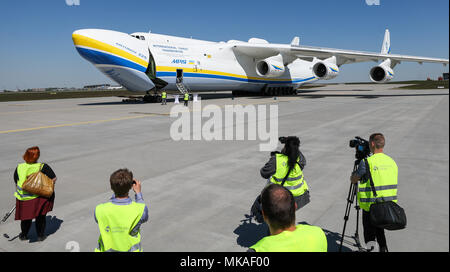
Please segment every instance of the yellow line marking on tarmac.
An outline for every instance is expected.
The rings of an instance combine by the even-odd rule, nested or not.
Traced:
[[[97,108],[102,107],[106,107],[104,106],[91,106],[91,107],[84,109],[85,108],[76,107],[66,108],[48,109],[32,110],[20,111],[4,112],[0,112],[0,115],[10,115],[14,114],[31,113],[45,112],[60,111],[69,111],[77,109],[81,109],[85,110]]]
[[[137,119],[151,116],[164,115],[170,116],[170,113],[144,113],[140,112],[141,115],[118,118],[115,118],[103,120],[97,120],[71,123],[56,125],[45,126],[30,128],[17,129],[13,130],[0,131],[0,134],[6,134],[11,133],[31,131],[52,128],[66,127],[75,126],[89,124],[106,123],[104,122],[120,121],[124,120]],[[248,103],[226,104],[218,107],[223,108],[228,105],[239,105],[244,106],[251,105],[270,104],[274,104],[280,102],[286,102],[282,100],[278,99],[279,100],[268,101],[264,101],[252,103]],[[189,108],[186,112],[194,112],[194,110]],[[139,112],[132,112],[132,113],[136,114]],[[290,99],[286,101],[291,101]]]
[[[0,134],[5,134],[10,133],[21,132],[38,130],[52,128],[66,127],[82,125],[91,124],[103,123],[107,122],[118,121],[126,120],[144,118],[144,117],[153,116],[151,115],[137,115],[139,116],[124,117],[120,118],[116,118],[101,120],[97,120],[81,122],[71,123],[56,125],[45,126],[30,128],[17,129],[13,130],[0,131]]]

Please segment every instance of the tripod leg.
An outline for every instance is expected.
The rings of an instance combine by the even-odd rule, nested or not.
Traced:
[[[344,225],[343,230],[341,235],[341,239],[340,243],[339,252],[343,251],[342,250],[343,241],[345,236],[346,225],[348,220],[351,209],[351,206],[353,202],[354,186],[354,184],[351,184],[350,186],[348,195],[347,200],[347,204],[345,213],[344,218]]]

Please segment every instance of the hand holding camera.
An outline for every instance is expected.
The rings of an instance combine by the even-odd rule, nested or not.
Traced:
[[[133,191],[137,194],[141,193],[141,182],[139,180],[135,179],[133,179],[133,183],[132,187]]]

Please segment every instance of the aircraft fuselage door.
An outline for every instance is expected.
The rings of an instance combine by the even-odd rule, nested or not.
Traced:
[[[176,83],[182,83],[183,81],[183,69],[177,69],[176,72]]]

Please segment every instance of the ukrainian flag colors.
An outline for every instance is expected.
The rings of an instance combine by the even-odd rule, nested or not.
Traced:
[[[96,64],[103,64],[118,65],[123,66],[145,72],[148,66],[148,62],[124,50],[94,39],[78,34],[73,34],[72,37],[75,45],[82,56],[86,58],[90,61]]]

